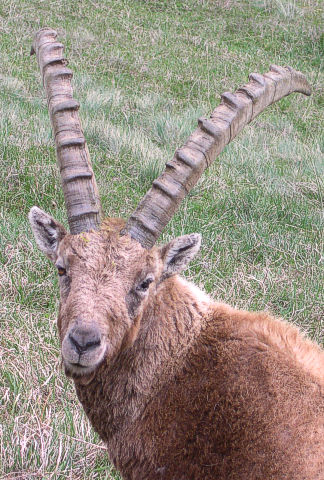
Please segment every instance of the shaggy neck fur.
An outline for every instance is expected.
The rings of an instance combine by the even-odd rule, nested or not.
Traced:
[[[195,287],[178,276],[173,276],[159,285],[155,301],[144,315],[138,336],[133,346],[120,353],[112,364],[103,363],[99,368],[94,378],[90,384],[85,386],[76,380],[76,391],[91,422],[103,440],[109,445],[113,438],[131,425],[141,415],[148,402],[174,374],[189,348],[206,322],[206,315],[210,302],[209,297]],[[105,404],[105,414],[101,409]]]

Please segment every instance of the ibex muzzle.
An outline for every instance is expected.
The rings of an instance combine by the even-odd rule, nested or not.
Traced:
[[[86,372],[88,373],[94,369],[100,362],[103,358],[105,353],[106,347],[105,343],[102,339],[102,335],[98,327],[94,324],[84,327],[83,324],[88,325],[88,322],[78,319],[76,325],[69,329],[62,343],[62,355],[67,369],[74,369],[74,371]]]

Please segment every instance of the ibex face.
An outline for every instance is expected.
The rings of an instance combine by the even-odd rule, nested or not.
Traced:
[[[135,340],[143,317],[148,308],[154,304],[154,297],[163,280],[173,274],[182,271],[200,247],[200,235],[193,234],[180,237],[163,247],[146,250],[140,244],[127,235],[120,235],[125,222],[118,219],[110,219],[103,222],[101,230],[72,235],[67,233],[62,225],[37,207],[32,208],[29,217],[36,241],[41,250],[51,259],[58,271],[60,288],[60,307],[58,319],[58,326],[62,348],[62,355],[66,373],[71,376],[90,375],[105,358],[108,362],[123,349],[131,346]]]

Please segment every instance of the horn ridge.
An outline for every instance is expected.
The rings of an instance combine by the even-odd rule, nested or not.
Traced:
[[[57,160],[61,175],[61,179],[70,230],[72,234],[77,234],[83,231],[98,230],[100,226],[101,209],[98,190],[90,160],[88,149],[84,136],[78,112],[79,104],[73,97],[73,89],[71,83],[73,72],[66,66],[68,62],[63,56],[64,45],[56,40],[58,32],[45,26],[35,34],[31,52],[36,54],[48,103],[49,114],[53,130],[53,134],[55,141]]]
[[[271,65],[269,72],[264,74],[252,73],[249,77],[249,82],[234,93],[224,93],[221,98],[221,102],[212,113],[209,119],[201,117],[198,121],[198,128],[192,133],[183,147],[176,152],[172,160],[167,162],[165,171],[161,174],[141,201],[129,219],[123,232],[141,243],[143,247],[148,249],[152,247],[188,192],[192,189],[206,168],[211,164],[224,148],[241,130],[267,107],[290,93],[297,92],[310,95],[311,89],[304,75],[290,67],[283,67]]]

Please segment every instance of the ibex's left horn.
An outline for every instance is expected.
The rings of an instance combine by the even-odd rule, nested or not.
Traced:
[[[305,76],[289,67],[280,67],[272,65],[268,73],[263,75],[257,74],[250,74],[249,83],[242,87],[235,94],[227,93],[222,94],[222,102],[213,112],[209,119],[205,118],[198,119],[198,127],[188,139],[184,146],[176,152],[172,161],[166,163],[166,168],[163,174],[153,182],[152,186],[128,221],[124,232],[141,243],[144,248],[151,248],[179,206],[181,201],[195,185],[205,169],[211,164],[229,142],[252,120],[268,106],[293,92],[300,92],[310,96],[310,88]]]
[[[96,183],[91,165],[88,151],[78,114],[79,104],[73,98],[73,92],[71,84],[72,71],[66,67],[67,62],[63,55],[64,46],[60,43],[56,42],[57,32],[49,28],[43,28],[36,33],[32,47],[31,54],[36,53],[47,97],[50,118],[52,124],[56,147],[57,157],[61,175],[63,191],[68,215],[68,220],[71,233],[75,234],[92,229],[98,229],[100,224],[100,202]]]

